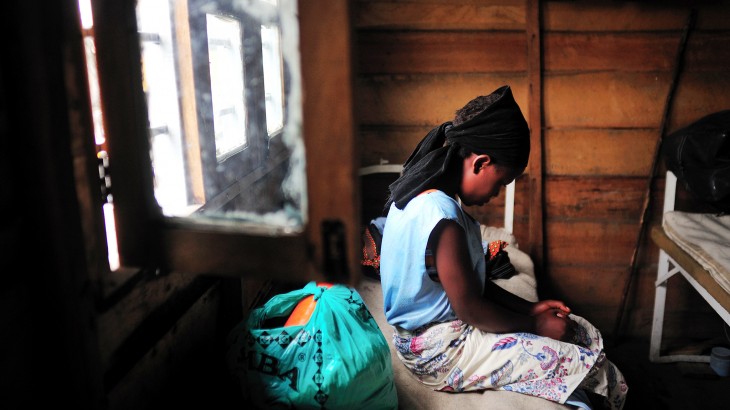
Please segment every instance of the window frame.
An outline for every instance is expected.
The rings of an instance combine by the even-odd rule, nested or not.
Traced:
[[[154,198],[147,126],[147,114],[142,87],[139,40],[136,32],[135,0],[92,0],[102,108],[105,116],[105,130],[108,146],[120,260],[122,267],[141,267],[177,272],[263,278],[288,281],[324,280],[355,284],[359,279],[359,189],[356,168],[355,124],[352,93],[351,30],[349,7],[347,0],[300,0],[298,5],[303,96],[303,134],[306,151],[306,173],[308,202],[305,229],[298,234],[279,229],[250,226],[244,231],[235,232],[230,229],[192,225],[175,218],[164,217]],[[333,246],[333,238],[340,238],[339,245]]]

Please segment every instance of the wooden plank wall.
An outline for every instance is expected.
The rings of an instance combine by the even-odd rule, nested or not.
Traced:
[[[590,319],[607,334],[613,329],[638,232],[642,206],[680,37],[689,13],[688,2],[661,5],[647,2],[586,2],[542,1],[543,114],[546,260],[546,296],[562,297],[578,314]],[[453,117],[453,112],[476,95],[488,93],[504,84],[510,84],[527,119],[528,100],[526,4],[524,0],[452,0],[360,1],[355,6],[357,85],[355,97],[360,124],[361,164],[402,163],[429,129]],[[675,130],[707,114],[730,107],[730,7],[721,4],[694,2],[699,12],[687,46],[685,64],[672,107],[668,131]],[[690,288],[680,280],[671,280],[665,334],[669,337],[679,335],[688,324],[695,324],[697,338],[722,334],[722,322]],[[648,240],[641,247],[639,275],[631,288],[625,334],[647,338],[650,331],[657,250]],[[519,243],[527,241],[527,189],[524,177],[518,180],[515,229]],[[500,225],[504,199],[499,198],[484,207],[470,210],[485,224]],[[653,202],[662,205],[663,168],[653,184]],[[371,185],[376,192],[363,192],[363,199],[385,197],[383,182]],[[363,220],[381,211],[365,203]],[[653,210],[651,223],[659,221],[659,211]],[[684,194],[682,206],[693,206]],[[364,180],[363,191],[370,188]]]

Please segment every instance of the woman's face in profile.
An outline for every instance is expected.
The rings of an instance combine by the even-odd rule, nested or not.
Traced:
[[[506,186],[522,173],[522,170],[518,170],[494,164],[489,156],[484,154],[472,154],[464,160],[464,164],[461,184],[459,194],[461,201],[466,205],[472,206],[473,205],[480,206],[485,204],[498,195],[501,187]]]

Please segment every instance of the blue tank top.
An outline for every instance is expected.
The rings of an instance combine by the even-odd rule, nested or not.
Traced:
[[[444,219],[456,221],[466,232],[471,264],[483,287],[485,282],[485,261],[479,223],[466,213],[453,198],[440,191],[433,191],[413,198],[402,211],[393,204],[389,211],[384,228],[381,249],[381,281],[384,300],[384,311],[387,321],[392,325],[411,330],[433,322],[442,322],[457,319],[442,285],[429,278],[426,267],[425,254],[430,234],[439,222]]]

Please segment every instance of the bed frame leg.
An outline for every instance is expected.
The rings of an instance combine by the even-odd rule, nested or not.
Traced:
[[[661,346],[667,287],[667,281],[670,275],[668,274],[669,266],[668,257],[666,253],[660,250],[657,274],[654,309],[653,315],[649,354],[649,358],[651,362],[655,362],[659,361]]]
[[[649,358],[651,362],[656,363],[689,362],[698,362],[709,363],[710,357],[706,355],[661,355],[661,345],[663,329],[663,324],[666,302],[666,296],[668,279],[677,273],[683,273],[675,261],[671,261],[672,268],[670,270],[670,257],[661,249],[658,263],[654,311],[652,323],[652,329],[649,352]],[[699,285],[695,286],[690,279],[689,275],[685,276],[697,290]],[[707,297],[711,297],[707,293]]]

